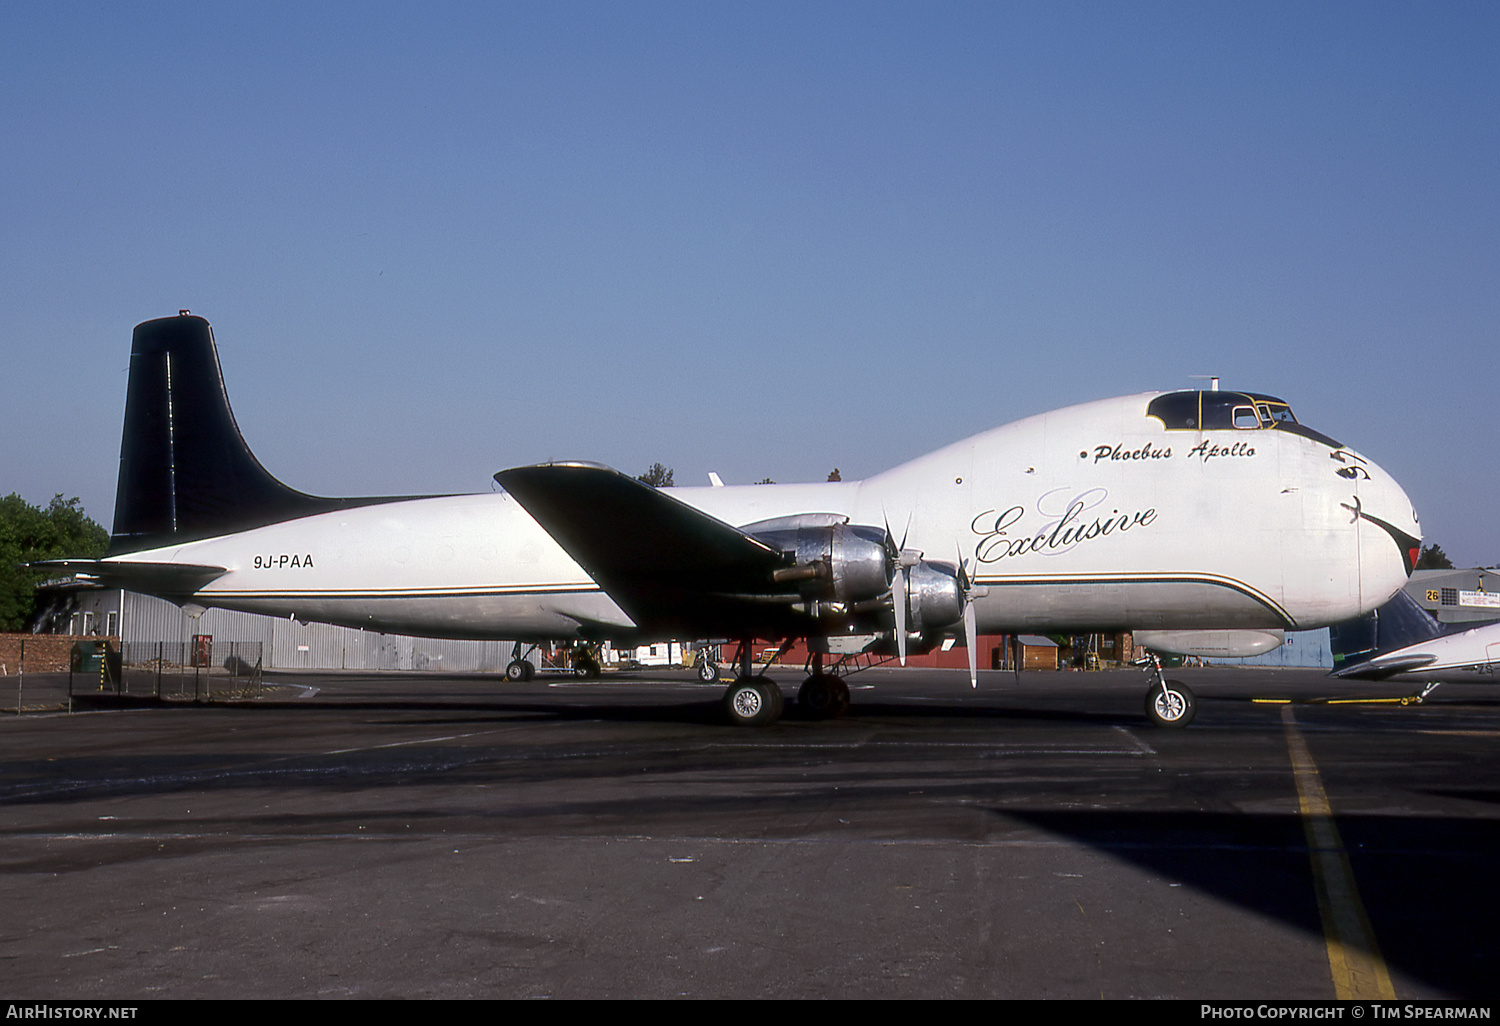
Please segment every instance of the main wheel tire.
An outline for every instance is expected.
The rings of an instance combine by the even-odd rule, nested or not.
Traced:
[[[831,719],[841,717],[848,709],[850,701],[848,687],[842,679],[828,674],[814,674],[806,679],[799,690],[797,703],[811,716],[821,719]]]
[[[576,677],[587,679],[598,679],[602,672],[599,663],[590,657],[583,657],[574,660],[573,667],[574,673]]]
[[[505,676],[508,681],[517,682],[521,682],[529,679],[529,674],[526,672],[530,664],[524,660],[514,660],[506,666]]]
[[[1181,728],[1186,726],[1193,720],[1196,710],[1196,703],[1192,691],[1180,682],[1168,680],[1164,685],[1155,685],[1148,691],[1145,704],[1146,714],[1153,724],[1160,727]]]
[[[783,710],[784,700],[779,688],[775,683],[763,677],[751,677],[736,679],[726,691],[722,703],[726,714],[731,723],[738,726],[768,726],[779,718]]]

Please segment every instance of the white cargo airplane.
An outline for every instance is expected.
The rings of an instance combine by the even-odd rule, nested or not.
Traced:
[[[48,565],[194,607],[220,607],[392,632],[441,637],[635,642],[673,638],[743,639],[740,672],[723,701],[734,722],[771,723],[783,708],[777,685],[750,674],[749,640],[798,638],[844,650],[873,635],[901,653],[959,635],[968,643],[972,681],[977,632],[1149,630],[1158,646],[1192,652],[1195,638],[1213,637],[1216,652],[1242,634],[1253,651],[1273,631],[1330,625],[1378,607],[1403,585],[1416,557],[1420,533],[1410,501],[1391,477],[1362,455],[1298,423],[1285,401],[1258,394],[1214,390],[1143,394],[1088,403],[1001,426],[859,482],[657,489],[597,464],[555,463],[500,472],[502,492],[426,497],[322,498],[295,491],[269,475],[246,446],[229,408],[210,325],[187,315],[144,322],[135,328],[112,544],[102,561],[56,561]],[[1146,705],[1158,723],[1185,724],[1193,714],[1192,694],[1157,674]],[[809,709],[836,712],[847,705],[848,688],[818,660],[798,697]]]
[[[1336,664],[1332,676],[1348,679],[1400,682],[1423,685],[1413,697],[1419,701],[1443,683],[1495,683],[1500,665],[1500,623],[1492,622],[1465,629],[1440,625],[1404,589],[1374,612],[1330,627],[1330,642]]]

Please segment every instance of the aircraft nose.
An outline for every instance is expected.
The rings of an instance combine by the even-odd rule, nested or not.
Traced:
[[[1400,485],[1386,471],[1367,461],[1364,466],[1369,476],[1358,481],[1353,503],[1353,515],[1358,523],[1361,602],[1368,609],[1381,605],[1406,583],[1420,554],[1421,531],[1412,503]]]

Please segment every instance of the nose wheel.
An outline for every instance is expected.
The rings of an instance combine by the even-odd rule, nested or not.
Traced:
[[[1196,712],[1194,695],[1186,686],[1176,681],[1164,681],[1161,685],[1153,686],[1148,692],[1145,705],[1148,718],[1158,727],[1184,727],[1192,721]]]
[[[1180,682],[1165,679],[1158,659],[1153,653],[1141,661],[1152,680],[1145,699],[1145,709],[1147,717],[1153,724],[1160,727],[1177,728],[1185,727],[1193,720],[1196,710],[1195,698],[1191,690]]]
[[[720,676],[720,668],[706,648],[699,650],[695,663],[695,671],[699,679],[707,683],[712,683],[718,680]]]

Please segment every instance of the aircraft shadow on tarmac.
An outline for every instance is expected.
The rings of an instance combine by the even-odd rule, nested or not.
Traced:
[[[1500,914],[1492,867],[1500,863],[1500,822],[1486,818],[1406,817],[1355,815],[1336,818],[1365,910],[1387,965],[1452,997],[1493,1000],[1500,989],[1493,967],[1500,963],[1500,944],[1493,926]],[[1215,897],[1318,935],[1322,933],[1301,820],[1298,816],[1202,812],[1130,812],[1005,809],[996,812],[1086,844]],[[1482,792],[1453,792],[1456,797],[1474,798]]]

